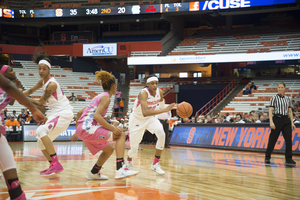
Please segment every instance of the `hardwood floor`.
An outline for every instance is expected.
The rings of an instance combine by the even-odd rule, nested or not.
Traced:
[[[166,174],[161,176],[150,170],[155,151],[155,145],[141,145],[137,156],[134,160],[134,170],[140,171],[138,175],[134,177],[120,180],[114,180],[116,160],[114,153],[100,171],[110,179],[106,181],[89,181],[84,177],[96,162],[98,155],[92,156],[86,147],[82,142],[55,142],[55,147],[59,158],[65,170],[57,175],[45,177],[39,175],[39,171],[46,169],[49,165],[34,142],[27,142],[23,143],[9,143],[15,156],[19,178],[22,186],[28,198],[64,200],[69,199],[75,200],[80,199],[86,200],[101,199],[131,200],[136,199],[148,200],[153,199],[157,200],[178,199],[257,199],[300,199],[300,172],[299,168],[300,156],[294,156],[294,160],[297,162],[296,166],[289,166],[285,165],[284,155],[273,154],[270,167],[264,165],[264,154],[252,152],[180,147],[173,146],[169,149],[165,149],[162,155],[160,164]],[[0,200],[9,199],[5,182],[2,176],[0,183]],[[127,155],[127,149],[124,154]]]

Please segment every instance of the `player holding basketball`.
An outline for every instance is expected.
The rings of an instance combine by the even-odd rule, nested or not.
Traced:
[[[101,80],[101,82],[104,92],[92,99],[89,105],[79,111],[77,115],[76,132],[73,136],[73,138],[80,137],[86,145],[92,154],[94,155],[102,150],[97,162],[94,166],[92,170],[87,173],[86,178],[90,180],[104,180],[109,178],[99,172],[106,161],[113,153],[114,149],[111,144],[107,141],[111,139],[116,140],[116,157],[117,155],[116,165],[117,169],[115,175],[115,179],[119,179],[131,176],[138,174],[138,172],[129,169],[124,165],[125,135],[121,128],[110,125],[103,117],[107,112],[110,101],[111,96],[116,94],[117,83],[115,77],[111,74],[105,71],[96,71],[96,79],[97,81]]]
[[[158,87],[158,78],[154,75],[150,75],[147,79],[147,83],[145,88],[140,92],[134,103],[133,111],[130,115],[129,120],[129,130],[130,144],[131,148],[128,153],[127,166],[129,169],[133,169],[132,157],[136,155],[138,151],[138,147],[143,137],[144,133],[146,129],[153,134],[155,134],[157,137],[156,151],[154,161],[151,167],[151,170],[156,172],[157,174],[164,175],[165,173],[161,168],[159,164],[160,157],[165,144],[165,133],[162,125],[158,119],[153,116],[162,113],[167,112],[173,109],[175,105],[175,103],[170,104],[169,106],[165,107],[165,102],[163,96],[163,92]],[[155,110],[156,106],[160,106],[160,110]]]
[[[25,194],[22,190],[19,182],[14,159],[13,153],[7,142],[6,138],[2,135],[4,130],[0,129],[0,169],[3,174],[8,188],[8,192],[10,196],[10,199],[15,200],[26,200]],[[8,80],[0,72],[0,86],[5,92],[2,97],[4,97],[6,93],[11,97],[17,100],[22,104],[28,108],[37,122],[42,122],[46,121],[46,118],[24,95],[12,82]],[[5,99],[0,99],[3,100]]]
[[[39,126],[36,132],[38,140],[37,144],[46,158],[50,164],[49,168],[40,172],[41,175],[50,175],[58,173],[64,170],[58,159],[52,142],[52,141],[56,139],[61,133],[65,131],[71,122],[73,118],[73,107],[69,103],[69,101],[64,94],[58,82],[54,78],[50,76],[50,72],[51,68],[50,60],[45,52],[36,52],[33,57],[33,61],[38,64],[38,68],[40,79],[37,84],[30,89],[23,92],[27,96],[33,93],[39,89],[43,87],[43,93],[42,97],[38,100],[33,99],[29,98],[32,102],[38,105],[43,105],[47,102],[51,109],[51,113],[47,115],[48,119],[44,125]]]

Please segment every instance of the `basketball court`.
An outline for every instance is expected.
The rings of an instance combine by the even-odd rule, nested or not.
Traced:
[[[278,199],[300,199],[300,172],[299,168],[300,156],[294,156],[294,160],[298,162],[296,166],[286,166],[283,154],[272,154],[271,166],[264,166],[264,153],[196,148],[173,146],[163,151],[160,163],[166,175],[160,176],[150,170],[155,151],[155,145],[141,145],[137,156],[134,160],[134,169],[140,172],[134,177],[115,181],[115,152],[108,160],[100,171],[110,179],[106,181],[89,181],[85,177],[96,161],[99,155],[92,156],[89,152],[84,143],[80,142],[73,143],[69,142],[54,142],[56,151],[65,170],[57,175],[47,176],[40,176],[38,172],[48,167],[47,162],[38,148],[35,142],[25,142],[23,143],[9,143],[13,150],[21,184],[28,198],[64,200],[70,199],[77,200],[81,199],[85,200],[102,199],[131,200],[138,199],[147,200],[153,199],[157,200],[182,199]],[[0,200],[10,199],[3,176],[0,181]]]

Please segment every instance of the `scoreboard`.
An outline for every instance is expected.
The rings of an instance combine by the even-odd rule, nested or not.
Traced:
[[[141,5],[102,7],[76,8],[69,8],[47,9],[18,10],[6,9],[0,9],[0,17],[11,18],[44,18],[67,17],[97,16],[110,15],[133,15],[144,14],[157,13],[180,12],[200,11],[209,10],[219,10],[226,9],[243,8],[259,6],[267,6],[280,4],[295,3],[297,0],[212,0],[208,1],[197,1],[193,2],[173,3]]]

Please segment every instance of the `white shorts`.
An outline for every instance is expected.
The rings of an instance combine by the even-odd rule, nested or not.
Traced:
[[[47,115],[48,120],[47,121],[44,125],[40,125],[39,129],[40,127],[45,129],[40,129],[42,130],[46,129],[48,134],[48,136],[51,140],[51,141],[55,140],[58,136],[68,128],[74,116],[73,115],[73,111],[71,110],[62,110],[64,111],[54,112],[56,113],[52,112],[51,113]],[[36,139],[40,139],[38,135]]]
[[[130,116],[129,121],[129,131],[130,145],[131,147],[138,146],[140,142],[141,142],[145,131],[148,130],[149,132],[153,134],[159,129],[163,129],[162,125],[158,119],[152,116],[148,118],[144,119],[140,119],[133,117],[135,116]]]
[[[1,135],[0,140],[0,169],[3,173],[4,172],[11,169],[15,169],[16,167],[16,166],[13,153],[5,137],[5,136],[0,134]]]

